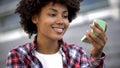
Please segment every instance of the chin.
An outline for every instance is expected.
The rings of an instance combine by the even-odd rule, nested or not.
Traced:
[[[59,38],[56,38],[56,40],[61,40],[62,38],[63,37]]]
[[[60,40],[64,37],[62,36],[58,36],[54,39],[59,40]]]
[[[51,39],[56,40],[61,40],[62,39],[64,34],[53,34],[52,36],[51,34]]]

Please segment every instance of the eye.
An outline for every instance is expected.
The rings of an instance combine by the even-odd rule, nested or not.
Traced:
[[[55,14],[48,14],[49,16],[54,17],[57,15]]]
[[[68,15],[63,15],[63,18],[68,18]]]
[[[67,18],[68,18],[68,15],[66,15],[62,17]]]

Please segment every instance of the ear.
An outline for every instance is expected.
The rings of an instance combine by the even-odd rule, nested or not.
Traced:
[[[35,25],[36,24],[38,23],[38,19],[37,15],[33,15],[32,17],[32,21]]]

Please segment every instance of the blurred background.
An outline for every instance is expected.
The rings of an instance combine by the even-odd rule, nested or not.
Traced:
[[[108,26],[107,32],[106,32],[108,36],[108,41],[105,46],[104,51],[106,55],[106,59],[105,64],[106,68],[120,68],[120,33],[120,0],[84,0],[81,4],[81,9],[77,15],[77,18],[72,21],[68,30],[64,36],[64,40],[70,43],[72,43],[80,46],[84,48],[87,52],[87,53],[89,57],[89,53],[91,46],[92,45],[85,43],[81,42],[80,40],[85,33],[86,31],[90,29],[89,24],[92,23],[93,19],[98,18],[105,20],[107,22]],[[20,19],[18,15],[14,13],[17,3],[21,0],[0,0],[0,68],[5,68],[5,63],[7,56],[8,52],[12,49],[17,46],[22,45],[28,42],[31,42],[33,38],[31,39],[29,39],[27,34],[24,32],[19,23]]]

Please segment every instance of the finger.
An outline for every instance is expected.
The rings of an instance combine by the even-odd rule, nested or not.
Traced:
[[[96,35],[89,31],[88,30],[86,36],[90,43],[94,45],[99,44],[100,45],[104,45],[101,39],[96,36]]]
[[[96,25],[91,24],[90,26],[93,30],[94,31],[98,34],[96,34],[100,39],[104,40],[104,31],[103,31],[98,27],[94,26]]]
[[[102,31],[106,32],[107,31],[107,27],[108,27],[106,23],[105,26],[105,30],[104,30],[100,27],[98,23],[94,22],[94,25],[100,29]]]
[[[105,32],[106,32],[108,27],[106,23]]]
[[[99,30],[104,31],[100,26],[98,23],[94,22],[94,24],[93,25],[97,27]]]
[[[108,39],[106,34],[104,34],[103,38],[102,36],[103,39],[100,38],[100,36],[96,35],[89,31],[87,31],[87,35],[86,33],[87,37],[91,43],[95,43],[95,44],[104,46],[106,43],[107,39]]]
[[[107,35],[105,33],[104,38],[105,44],[108,39]]]

